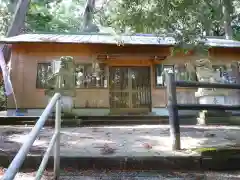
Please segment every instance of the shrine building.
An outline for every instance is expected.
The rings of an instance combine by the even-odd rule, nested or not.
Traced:
[[[11,61],[11,78],[19,110],[27,116],[40,116],[47,105],[49,99],[44,92],[47,87],[46,80],[51,73],[51,61],[59,59],[63,56],[70,56],[74,58],[76,76],[75,81],[76,95],[73,99],[74,105],[73,111],[80,116],[106,116],[114,114],[138,114],[167,115],[166,104],[167,103],[165,81],[163,75],[163,71],[174,70],[177,80],[190,80],[197,81],[196,74],[187,72],[187,63],[203,58],[209,58],[213,64],[213,68],[228,71],[231,78],[231,83],[240,83],[239,71],[240,51],[240,42],[228,40],[210,38],[204,42],[207,47],[209,47],[207,56],[201,56],[193,52],[172,54],[172,50],[176,43],[173,37],[156,37],[152,35],[141,35],[116,37],[106,34],[59,35],[53,34],[23,34],[18,36],[1,39],[0,42],[11,45],[12,50]],[[198,103],[194,95],[197,90],[193,88],[177,88],[177,98],[179,103]],[[225,99],[225,103],[232,104],[240,104],[239,92],[235,90],[230,92]],[[15,113],[15,104],[11,95],[7,103],[7,109],[9,117]]]

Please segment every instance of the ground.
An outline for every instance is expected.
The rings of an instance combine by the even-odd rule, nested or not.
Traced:
[[[99,156],[122,156],[126,157],[139,156],[189,156],[200,155],[196,152],[191,150],[198,148],[215,147],[238,147],[240,144],[240,127],[222,126],[181,126],[181,144],[182,150],[178,152],[171,151],[171,140],[169,136],[169,126],[165,125],[137,125],[133,126],[112,126],[90,127],[62,128],[61,135],[61,156],[93,156],[91,157]],[[0,149],[2,153],[9,153],[18,151],[21,145],[27,138],[28,133],[31,131],[32,127],[28,126],[0,126]],[[33,146],[31,149],[31,153],[42,153],[47,148],[53,133],[54,129],[50,127],[46,127],[41,130],[39,138],[35,141]]]
[[[61,155],[71,157],[78,156],[89,157],[108,156],[112,157],[119,156],[129,157],[138,156],[138,157],[145,156],[199,156],[198,152],[193,150],[200,148],[213,147],[223,148],[230,147],[238,147],[240,143],[240,127],[222,126],[181,126],[181,142],[182,150],[177,152],[171,151],[171,140],[169,136],[169,126],[165,125],[135,125],[133,126],[110,126],[62,128],[61,133]],[[109,180],[122,179],[126,180],[135,179],[147,179],[151,180],[160,179],[173,180],[177,179],[182,180],[192,180],[199,179],[206,180],[223,179],[240,180],[240,172],[221,173],[213,172],[178,172],[166,171],[156,172],[158,171],[138,172],[134,171],[130,172],[111,172],[87,171],[68,169],[63,169],[61,173],[61,180],[67,180],[71,179],[80,180],[97,180],[104,179]],[[0,151],[7,154],[16,153],[26,139],[32,128],[31,126],[0,126]],[[42,154],[46,149],[54,131],[52,127],[46,127],[41,130],[39,138],[35,141],[30,154]],[[26,172],[18,173],[16,180],[29,180],[34,179],[35,170],[29,170],[32,172]],[[50,180],[52,176],[52,172],[48,170],[43,179]],[[3,173],[2,171],[0,178]]]
[[[78,172],[74,171],[76,172],[62,172],[60,178],[60,180],[103,180],[101,179],[108,180],[239,180],[240,178],[240,172],[165,172],[161,171],[135,172],[122,172],[116,171],[110,172],[88,171],[82,171]],[[15,176],[15,180],[33,180],[35,176],[35,172],[26,172],[22,173],[18,173],[16,177]],[[52,172],[45,172],[43,177],[42,180],[51,180],[52,176]],[[2,177],[1,173],[0,175],[0,179]]]

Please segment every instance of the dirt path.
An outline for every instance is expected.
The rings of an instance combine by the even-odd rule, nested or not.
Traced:
[[[62,128],[61,136],[61,155],[68,156],[146,156],[165,156],[184,155],[182,156],[194,155],[194,153],[189,151],[189,149],[204,147],[220,147],[239,146],[240,142],[240,128],[236,127],[222,126],[206,126],[202,127],[198,126],[181,126],[181,138],[182,152],[171,152],[171,142],[169,136],[169,129],[167,125],[145,125],[137,126],[115,126],[93,127]],[[0,149],[2,153],[14,153],[18,151],[22,144],[28,137],[28,133],[30,132],[32,127],[26,126],[0,126]],[[54,128],[47,127],[42,130],[38,139],[34,143],[33,147],[31,149],[31,154],[40,153],[45,151],[52,136],[54,131]]]

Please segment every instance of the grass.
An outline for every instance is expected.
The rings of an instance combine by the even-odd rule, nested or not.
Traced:
[[[197,148],[192,150],[194,151],[201,154],[201,156],[212,156],[217,157],[215,156],[222,158],[227,158],[231,156],[240,156],[240,148],[228,147],[224,148],[210,147],[206,148],[202,147],[204,148]]]
[[[214,147],[206,148],[202,147],[204,148],[197,148],[192,150],[199,153],[210,152],[216,152],[218,149]]]

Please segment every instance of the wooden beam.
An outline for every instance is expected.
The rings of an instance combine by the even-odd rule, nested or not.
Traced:
[[[178,110],[240,110],[240,105],[223,105],[207,104],[178,104],[177,107]]]
[[[227,84],[211,83],[201,82],[185,81],[177,81],[175,82],[177,87],[195,87],[199,88],[197,87],[204,88],[217,88],[232,89],[240,89],[240,85],[238,84]]]
[[[167,76],[167,89],[168,103],[167,103],[169,114],[170,131],[170,135],[172,142],[172,150],[179,150],[181,149],[180,140],[180,129],[178,113],[177,104],[176,89],[175,80],[174,80],[175,78],[173,73],[168,73]]]

